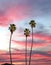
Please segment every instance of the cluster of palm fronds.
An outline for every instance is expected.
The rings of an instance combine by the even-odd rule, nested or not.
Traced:
[[[16,29],[16,25],[14,24],[10,24],[10,25],[9,29],[11,33],[10,38],[9,48],[10,58],[10,65],[14,65],[12,64],[12,60],[11,49],[11,40],[13,33]],[[24,34],[26,37],[25,50],[25,62],[26,64],[24,65],[27,65],[27,38],[30,34],[30,30],[27,28],[25,28],[24,33]],[[31,20],[29,24],[31,25],[32,31],[32,42],[30,51],[29,64],[30,65],[31,65],[31,57],[33,44],[33,29],[36,25],[35,21],[33,20]]]

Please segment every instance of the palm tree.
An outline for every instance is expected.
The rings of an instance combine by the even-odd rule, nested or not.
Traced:
[[[26,35],[26,39],[25,50],[25,59],[26,65],[27,65],[27,37],[28,37],[30,33],[29,29],[25,28],[24,33],[25,37]]]
[[[11,33],[10,38],[9,47],[10,59],[11,65],[12,65],[12,61],[11,52],[11,40],[13,33],[16,29],[16,25],[14,24],[10,24],[10,25],[9,29]]]
[[[31,25],[32,31],[32,42],[30,52],[29,64],[30,65],[31,65],[31,56],[32,52],[33,42],[33,29],[36,25],[35,20],[31,20],[29,24]]]

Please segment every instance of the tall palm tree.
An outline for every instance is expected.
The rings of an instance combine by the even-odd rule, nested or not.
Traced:
[[[9,47],[10,59],[11,65],[12,65],[12,61],[11,52],[11,40],[13,33],[16,29],[16,25],[14,24],[10,24],[10,25],[9,29],[11,33],[10,38]]]
[[[30,52],[29,63],[29,65],[31,65],[31,56],[32,52],[33,42],[33,29],[36,25],[35,20],[31,20],[29,24],[31,25],[32,31],[32,42]]]
[[[27,37],[28,37],[30,33],[29,29],[25,28],[24,33],[25,37],[26,35],[26,39],[25,50],[25,62],[26,64],[24,65],[27,65]]]

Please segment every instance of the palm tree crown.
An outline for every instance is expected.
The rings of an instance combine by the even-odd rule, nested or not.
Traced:
[[[24,31],[24,35],[26,35],[26,37],[29,36],[30,32],[29,29],[26,28]]]
[[[14,33],[12,32],[16,30],[16,25],[14,24],[10,24],[10,27],[9,28],[11,33]]]
[[[35,20],[31,20],[29,24],[30,24],[32,28],[36,26]]]

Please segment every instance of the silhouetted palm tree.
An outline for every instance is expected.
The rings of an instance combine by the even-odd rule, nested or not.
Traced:
[[[32,52],[33,42],[33,29],[36,25],[35,20],[31,20],[29,24],[31,25],[32,31],[32,42],[30,52],[29,64],[30,65],[31,65],[31,56]]]
[[[25,50],[25,59],[26,65],[27,65],[27,37],[28,37],[30,33],[29,29],[25,28],[24,33],[25,37],[26,35],[26,39]]]
[[[11,40],[13,32],[16,30],[16,25],[14,24],[10,24],[10,25],[9,29],[11,33],[10,38],[9,48],[10,58],[11,65],[12,65],[12,61],[11,52]]]

